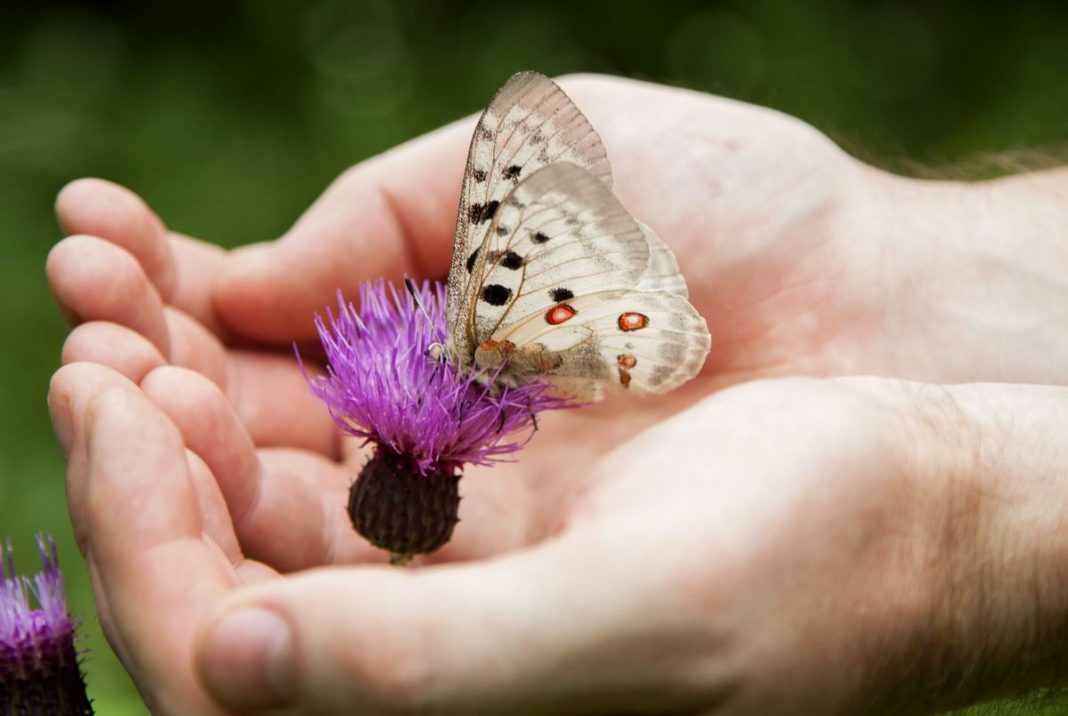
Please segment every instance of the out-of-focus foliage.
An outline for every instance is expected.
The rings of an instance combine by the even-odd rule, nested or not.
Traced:
[[[60,538],[74,610],[86,616],[89,685],[99,713],[118,716],[145,712],[99,632],[84,571],[77,568],[64,504],[61,459],[49,429],[44,397],[65,331],[42,278],[45,255],[59,235],[50,211],[55,192],[68,180],[85,175],[104,176],[136,189],[176,229],[229,246],[278,235],[345,166],[483,106],[494,90],[515,70],[610,72],[714,92],[774,107],[807,120],[870,161],[897,168],[913,162],[944,168],[979,155],[1064,145],[1068,137],[1068,6],[995,2],[864,2],[810,1],[585,3],[572,0],[536,3],[358,0],[193,0],[165,4],[118,0],[89,3],[7,3],[0,24],[0,402],[0,532],[29,550],[33,532],[48,528]]]

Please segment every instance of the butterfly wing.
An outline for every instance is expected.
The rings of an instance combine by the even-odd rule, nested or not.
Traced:
[[[544,167],[563,161],[579,165],[607,187],[612,180],[605,150],[599,137],[579,110],[555,83],[540,74],[525,71],[515,75],[498,91],[478,122],[470,146],[462,188],[448,284],[446,315],[453,348],[462,361],[467,362],[478,344],[469,330],[477,296],[469,285],[477,259],[475,252],[486,243],[497,211],[518,184]]]
[[[665,393],[698,373],[711,343],[705,322],[686,299],[686,286],[672,253],[649,228],[634,221],[605,184],[577,165],[564,162],[541,168],[515,187],[496,212],[486,239],[470,264],[469,288],[474,299],[465,329],[476,347],[488,338],[493,345],[508,344],[515,347],[501,376],[519,383],[544,374],[568,392],[581,397],[598,397],[602,384],[614,382],[639,391]]]
[[[640,226],[633,220],[608,188],[594,176],[575,164],[564,162],[541,168],[516,186],[501,205],[489,227],[488,236],[470,263],[469,290],[473,300],[464,328],[476,346],[520,318],[544,311],[592,289],[599,291],[630,288],[638,284],[649,262],[649,246]]]
[[[685,280],[681,273],[676,259],[673,253],[651,228],[641,222],[637,222],[641,229],[649,247],[649,258],[645,272],[636,288],[642,291],[663,291],[687,298],[688,290]]]
[[[550,380],[579,398],[596,399],[605,385],[614,384],[633,391],[662,394],[682,385],[700,372],[710,348],[710,336],[705,321],[685,298],[676,294],[650,291],[608,291],[581,296],[568,304],[575,312],[575,324],[564,329],[546,329],[539,316],[531,316],[501,332],[501,340],[510,340],[516,345],[521,365],[526,354],[538,355],[542,350],[551,351],[553,361],[539,360],[542,366],[551,366],[544,374]]]

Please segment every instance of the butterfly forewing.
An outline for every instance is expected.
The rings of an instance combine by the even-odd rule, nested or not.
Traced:
[[[476,249],[484,244],[497,212],[514,187],[541,168],[563,161],[577,164],[606,186],[610,186],[611,174],[605,151],[600,139],[584,116],[555,83],[540,74],[527,72],[515,75],[497,93],[479,120],[471,142],[461,194],[449,281],[447,316],[453,347],[462,360],[471,353],[471,336],[466,330],[475,295],[468,285],[472,273],[468,268]]]
[[[641,229],[604,184],[580,167],[571,163],[557,163],[537,171],[514,188],[497,212],[486,239],[471,265],[470,291],[475,300],[468,309],[466,329],[474,344],[531,314],[542,314],[549,325],[560,325],[563,321],[552,322],[551,308],[584,293],[634,287],[641,279],[649,260],[649,245]]]

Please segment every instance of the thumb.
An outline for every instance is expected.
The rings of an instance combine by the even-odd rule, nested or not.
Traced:
[[[334,301],[338,289],[349,294],[361,281],[381,277],[397,280],[406,273],[417,277],[443,275],[448,265],[465,153],[472,121],[465,119],[354,167],[338,178],[281,239],[236,250],[219,278],[214,291],[215,308],[222,321],[238,335],[270,342],[285,342],[314,337],[312,316]]]
[[[371,567],[323,570],[246,589],[217,613],[198,641],[198,673],[208,692],[233,709],[279,707],[322,714],[441,713],[616,713],[622,708],[674,708],[706,700],[707,684],[694,684],[694,668],[682,666],[692,658],[698,627],[679,618],[680,610],[660,610],[651,598],[663,589],[639,570],[625,569],[590,558],[599,551],[564,537],[500,560],[411,571]]]

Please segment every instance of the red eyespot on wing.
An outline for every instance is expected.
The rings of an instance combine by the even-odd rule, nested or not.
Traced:
[[[631,381],[631,373],[626,369],[622,367],[618,368],[619,379],[621,384],[624,388],[628,388]]]
[[[621,331],[628,332],[642,329],[648,326],[649,322],[648,317],[643,314],[634,312],[628,312],[620,315],[618,320],[618,324]]]
[[[636,357],[630,354],[623,354],[618,356],[618,363],[620,368],[629,369],[635,367],[637,362]]]
[[[576,310],[569,305],[564,303],[553,306],[546,314],[545,321],[551,325],[558,325],[570,319],[576,314]]]

